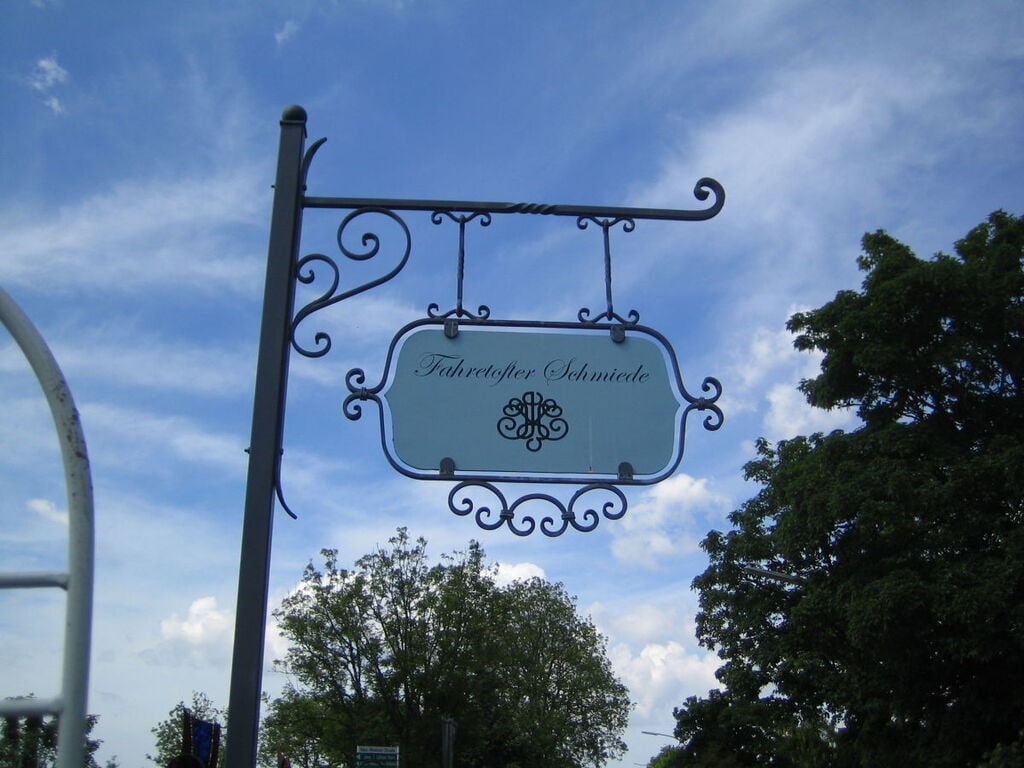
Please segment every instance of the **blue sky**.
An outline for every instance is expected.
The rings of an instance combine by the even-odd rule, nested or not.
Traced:
[[[635,704],[623,766],[645,762],[664,742],[639,731],[671,731],[673,706],[714,686],[717,660],[694,639],[692,580],[706,565],[697,543],[753,492],[741,472],[759,435],[773,440],[854,423],[848,414],[812,412],[794,388],[818,361],[793,351],[785,320],[860,284],[855,262],[863,232],[884,228],[924,256],[944,250],[996,208],[1021,213],[1024,118],[1024,19],[1016,2],[490,2],[100,2],[8,0],[0,33],[0,88],[8,116],[0,131],[0,282],[46,336],[77,398],[92,461],[97,505],[97,575],[89,710],[100,715],[101,757],[117,756],[123,768],[144,768],[153,726],[196,689],[226,706],[255,358],[280,114],[289,103],[306,107],[310,139],[327,136],[310,173],[310,195],[464,199],[691,208],[695,180],[712,175],[728,192],[723,213],[703,223],[639,222],[635,232],[613,235],[615,303],[670,339],[690,390],[707,374],[722,381],[725,425],[713,434],[690,423],[684,460],[674,477],[648,489],[631,489],[626,517],[560,540],[483,531],[447,510],[448,485],[405,479],[386,464],[373,417],[350,423],[341,413],[345,372],[358,365],[377,380],[393,333],[437,304],[454,304],[455,232],[409,213],[415,248],[407,270],[387,285],[319,314],[314,323],[333,334],[335,347],[324,360],[292,359],[282,480],[297,521],[276,515],[270,599],[276,605],[322,547],[335,547],[349,563],[405,525],[438,555],[477,539],[506,576],[540,574],[563,583],[608,638],[608,651]],[[495,317],[573,321],[579,308],[604,306],[600,234],[566,219],[507,217],[469,231],[465,304],[489,304]],[[0,570],[62,568],[65,503],[57,445],[43,400],[18,348],[0,335]],[[1,695],[56,692],[61,605],[58,597],[19,593],[0,596]],[[338,215],[308,213],[301,253],[330,249]],[[273,695],[285,679],[268,666],[284,650],[271,627],[264,687]]]

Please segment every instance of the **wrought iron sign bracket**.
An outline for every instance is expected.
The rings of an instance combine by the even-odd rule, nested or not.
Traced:
[[[527,535],[537,528],[535,519],[527,515],[517,520],[514,513],[526,502],[547,502],[559,510],[562,524],[549,517],[542,518],[541,531],[552,537],[570,528],[592,531],[601,516],[614,519],[625,513],[625,497],[613,486],[656,483],[675,470],[681,458],[685,418],[692,410],[710,411],[704,427],[712,431],[722,424],[722,414],[716,403],[722,391],[717,380],[709,376],[703,383],[704,396],[694,397],[685,390],[672,347],[658,333],[639,325],[640,315],[634,308],[624,315],[616,311],[613,300],[611,232],[619,227],[626,233],[634,231],[637,220],[702,221],[715,217],[724,205],[725,191],[715,179],[701,178],[693,189],[697,201],[712,201],[707,207],[692,210],[474,201],[333,197],[306,195],[306,179],[315,154],[326,140],[322,138],[312,143],[301,159],[297,219],[304,208],[348,211],[339,224],[336,239],[341,255],[352,261],[368,261],[381,255],[384,238],[380,231],[358,231],[354,225],[368,216],[392,225],[399,235],[392,266],[364,284],[342,289],[339,262],[322,252],[296,258],[293,281],[304,285],[325,284],[327,288],[293,314],[289,334],[294,350],[311,359],[327,355],[333,344],[330,334],[320,329],[312,335],[312,343],[304,342],[300,332],[304,322],[319,311],[390,281],[406,267],[412,251],[412,235],[402,213],[427,212],[434,226],[453,221],[458,227],[455,306],[444,312],[436,302],[426,308],[426,319],[405,327],[395,337],[387,355],[390,368],[397,344],[411,326],[439,324],[446,339],[455,340],[463,327],[574,329],[605,330],[616,344],[622,344],[633,331],[657,336],[667,353],[684,406],[677,452],[665,471],[641,475],[629,461],[620,461],[615,472],[594,479],[539,472],[464,472],[452,456],[443,455],[429,472],[408,467],[389,450],[382,398],[388,371],[377,385],[367,388],[365,372],[354,368],[345,379],[349,391],[343,411],[350,420],[362,417],[361,402],[372,401],[380,408],[381,438],[388,461],[400,472],[414,478],[459,482],[449,499],[450,511],[460,515],[475,513],[478,525],[488,530],[505,525],[516,535]],[[464,305],[467,224],[490,227],[494,216],[511,214],[575,218],[580,231],[596,224],[602,235],[605,295],[605,310],[596,314],[588,307],[580,308],[575,323],[492,320],[490,307],[482,303],[474,312]],[[510,503],[495,483],[582,483],[582,487],[567,505],[546,493],[532,493]],[[613,502],[602,505],[600,513],[587,507],[579,520],[574,506],[582,494],[610,496]],[[482,488],[492,498],[490,503],[478,503],[459,492]]]
[[[274,498],[286,509],[280,479],[290,348],[309,358],[321,358],[331,350],[333,340],[325,330],[314,331],[311,342],[302,341],[303,324],[315,313],[388,282],[402,272],[410,257],[413,237],[402,213],[427,212],[433,225],[452,222],[458,226],[455,304],[449,311],[431,303],[424,318],[399,332],[387,353],[390,366],[398,339],[407,331],[403,349],[420,342],[472,345],[484,332],[513,344],[517,333],[548,333],[561,344],[590,343],[598,335],[611,336],[613,353],[628,360],[638,350],[649,354],[635,369],[608,371],[604,375],[638,379],[648,375],[644,366],[663,358],[664,377],[677,402],[668,406],[676,444],[660,467],[650,468],[631,452],[619,458],[604,457],[591,478],[588,469],[550,476],[543,464],[573,439],[557,440],[560,404],[539,390],[523,386],[506,401],[509,413],[497,415],[505,440],[522,458],[524,471],[496,472],[461,466],[468,461],[441,445],[430,459],[406,459],[406,447],[395,437],[389,451],[382,407],[406,407],[396,385],[386,390],[387,371],[379,384],[368,387],[362,370],[354,369],[346,376],[345,416],[358,419],[362,402],[371,401],[381,408],[382,440],[388,460],[407,476],[456,482],[449,495],[449,508],[455,515],[472,516],[484,530],[505,526],[522,537],[538,528],[549,537],[569,530],[592,531],[601,519],[620,519],[626,511],[626,497],[620,486],[653,483],[668,476],[680,462],[686,418],[694,410],[707,412],[702,425],[710,431],[721,427],[723,416],[717,403],[722,387],[714,377],[704,378],[699,397],[686,392],[671,348],[661,335],[640,325],[636,309],[620,315],[612,301],[611,231],[632,232],[640,220],[705,221],[719,214],[725,202],[725,191],[715,179],[701,178],[694,187],[694,197],[708,206],[692,210],[473,201],[328,197],[307,195],[306,181],[313,158],[325,140],[320,138],[305,149],[307,114],[301,107],[291,106],[282,114],[255,387],[242,537],[229,710],[233,713],[226,751],[228,768],[250,768],[255,765]],[[596,314],[584,306],[574,322],[497,321],[486,304],[472,311],[465,307],[463,291],[468,224],[489,227],[494,217],[512,214],[575,218],[578,229],[599,226],[603,238],[605,309]],[[377,257],[382,248],[382,234],[367,230],[350,242],[355,223],[373,215],[399,233],[394,261],[375,278],[352,287],[343,287],[338,263],[325,253],[299,255],[303,213],[307,209],[347,210],[337,230],[337,244],[344,258],[362,263]],[[566,502],[546,493],[531,492],[509,501],[496,483],[575,483],[580,485]],[[327,284],[317,296],[296,310],[296,288]],[[538,503],[550,505],[558,512],[537,519],[520,511]],[[573,438],[581,431],[565,421]],[[568,365],[557,375],[569,377]]]

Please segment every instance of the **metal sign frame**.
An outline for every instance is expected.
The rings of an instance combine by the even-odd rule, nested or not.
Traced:
[[[363,369],[351,369],[346,378],[348,394],[342,407],[347,419],[358,420],[362,415],[362,402],[374,402],[378,407],[380,437],[385,457],[395,470],[413,479],[457,482],[447,498],[450,511],[459,516],[473,516],[478,526],[486,530],[494,530],[504,526],[517,536],[526,536],[538,529],[547,537],[556,537],[571,529],[581,532],[593,531],[601,519],[620,519],[626,511],[627,501],[619,486],[655,484],[672,475],[680,463],[684,452],[686,423],[691,411],[707,411],[703,426],[710,431],[717,430],[723,422],[722,414],[716,403],[722,388],[714,377],[706,377],[702,383],[702,396],[693,396],[684,385],[675,353],[665,336],[653,329],[636,323],[600,322],[593,323],[514,321],[474,318],[462,320],[454,331],[450,319],[428,318],[411,322],[397,332],[388,350],[381,380],[375,385],[367,387]],[[669,383],[680,407],[674,432],[672,456],[659,471],[642,476],[628,460],[618,464],[616,472],[586,477],[584,473],[552,474],[461,470],[451,459],[443,459],[433,472],[407,466],[397,459],[389,443],[384,401],[397,343],[412,331],[445,327],[447,337],[472,328],[558,331],[604,331],[624,342],[626,335],[648,339],[664,353]],[[580,485],[567,503],[553,495],[535,491],[511,500],[501,488],[501,483],[552,485]],[[541,504],[555,508],[558,514],[538,516],[524,512]]]
[[[332,340],[326,331],[315,331],[312,346],[299,341],[299,326],[320,310],[384,284],[401,272],[411,255],[412,234],[399,212],[428,211],[432,223],[455,222],[459,232],[456,302],[454,309],[442,312],[436,303],[427,307],[428,318],[443,325],[447,333],[457,334],[459,324],[491,324],[490,309],[485,305],[472,312],[463,305],[463,287],[466,225],[473,221],[487,227],[494,216],[516,214],[575,218],[578,229],[599,226],[603,235],[606,309],[597,314],[584,306],[571,327],[606,329],[614,341],[621,341],[629,329],[641,329],[636,310],[621,316],[613,306],[610,234],[616,227],[631,233],[639,220],[702,221],[715,217],[725,204],[725,191],[716,180],[704,177],[694,185],[696,200],[712,202],[705,208],[690,210],[493,202],[307,196],[306,179],[313,156],[326,139],[319,139],[305,149],[307,114],[303,108],[291,105],[282,114],[256,375],[243,526],[229,704],[231,719],[225,752],[228,768],[255,767],[267,606],[274,498],[291,514],[281,491],[280,473],[290,348],[309,358],[320,358],[331,350]],[[546,493],[528,493],[510,502],[494,482],[517,482],[514,477],[462,479],[449,496],[449,507],[456,515],[474,515],[481,528],[492,529],[505,525],[517,535],[529,535],[538,525],[531,515],[516,516],[523,504],[546,503],[554,506],[560,515],[543,517],[540,527],[545,535],[556,536],[571,528],[581,531],[594,530],[601,516],[613,520],[625,514],[626,499],[618,484],[630,484],[628,473],[612,482],[583,485],[566,503]],[[405,239],[398,262],[378,277],[356,286],[342,289],[337,261],[322,253],[299,256],[303,211],[307,209],[349,210],[338,227],[338,246],[349,260],[368,261],[380,253],[381,235],[368,231],[360,235],[361,248],[355,251],[346,245],[345,234],[353,223],[372,213],[395,222]],[[717,402],[722,390],[716,378],[705,377],[700,398],[686,393],[686,415],[693,410],[709,412],[702,425],[716,431],[724,420]],[[328,288],[296,312],[296,285],[317,282],[320,268],[328,270]],[[346,378],[351,398],[366,399],[362,371],[354,370]],[[594,491],[605,498],[600,514],[594,506],[577,512],[576,503]],[[491,494],[494,500],[486,505],[461,494],[471,488]],[[673,352],[673,364],[681,391],[685,393]],[[455,480],[454,473],[439,472],[439,479]],[[518,482],[548,482],[526,477]]]
[[[381,401],[386,400],[390,374],[394,371],[397,344],[418,330],[448,327],[448,322],[428,318],[411,322],[398,331],[389,346],[380,383],[366,387],[365,371],[353,368],[346,376],[346,386],[349,392],[343,403],[343,413],[351,420],[359,420],[362,415],[361,403],[374,402],[380,411],[380,433],[385,456],[395,470],[413,479],[424,480],[559,484],[588,484],[594,482],[583,471],[550,474],[550,470],[529,474],[498,470],[464,471],[453,463],[446,467],[442,461],[433,471],[417,470],[400,462],[389,446],[384,415],[387,410]],[[682,459],[686,421],[692,410],[709,411],[704,423],[706,430],[717,430],[722,424],[722,415],[715,402],[721,394],[721,388],[716,379],[707,376],[702,385],[704,395],[697,397],[688,392],[683,383],[675,353],[667,339],[654,329],[632,323],[625,329],[631,337],[647,341],[664,353],[666,360],[666,384],[672,391],[677,404],[682,407],[672,456],[659,471],[644,475],[634,471],[632,463],[622,462],[614,473],[609,472],[598,480],[621,485],[648,485],[660,482],[673,474]],[[535,331],[618,331],[622,326],[606,323],[584,324],[568,322],[503,321],[486,319],[461,321],[459,330],[475,328],[508,330],[525,334]],[[446,330],[449,339],[453,334]]]

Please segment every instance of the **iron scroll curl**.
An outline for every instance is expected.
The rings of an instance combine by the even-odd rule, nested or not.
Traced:
[[[716,431],[724,424],[724,416],[720,408],[716,403],[722,393],[722,386],[717,378],[708,376],[704,379],[701,386],[701,391],[709,394],[701,397],[693,397],[684,411],[682,418],[685,425],[687,415],[693,410],[708,411],[703,421],[704,428],[708,431]]]
[[[463,481],[452,488],[448,497],[449,510],[460,516],[473,516],[478,526],[485,530],[495,530],[505,525],[515,535],[522,537],[529,536],[537,527],[537,518],[530,514],[525,514],[517,519],[516,514],[520,507],[528,503],[541,502],[549,504],[559,511],[559,516],[545,515],[540,519],[540,530],[547,537],[557,537],[566,532],[570,527],[579,532],[589,532],[594,530],[602,519],[616,520],[625,515],[627,502],[624,492],[619,488],[609,484],[597,483],[584,486],[574,492],[568,503],[564,503],[552,495],[543,493],[530,493],[522,496],[511,503],[495,484],[484,481]],[[577,503],[585,496],[602,492],[605,497],[599,513],[595,507],[587,507],[580,514],[576,511]],[[474,501],[471,491],[479,488],[494,497],[491,505]]]
[[[376,257],[381,251],[381,235],[371,230],[365,230],[359,238],[362,250],[355,250],[347,244],[347,232],[351,224],[363,216],[378,215],[390,220],[396,224],[404,238],[404,246],[400,246],[401,254],[394,266],[384,274],[350,289],[339,292],[340,270],[336,260],[324,254],[316,253],[306,255],[296,262],[295,277],[298,282],[308,285],[314,283],[318,277],[315,265],[322,264],[329,270],[329,285],[318,297],[308,303],[296,312],[291,325],[292,346],[302,355],[312,358],[322,357],[330,351],[332,344],[331,336],[325,331],[318,331],[314,334],[312,347],[304,346],[297,338],[298,326],[313,313],[364,292],[389,281],[403,270],[410,258],[412,239],[408,225],[394,210],[380,207],[363,207],[352,211],[343,218],[338,228],[336,238],[339,249],[346,258],[353,261],[367,261]]]

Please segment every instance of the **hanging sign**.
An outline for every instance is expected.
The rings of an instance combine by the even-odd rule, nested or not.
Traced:
[[[460,324],[457,333],[449,333],[437,322],[423,321],[404,328],[393,342],[380,398],[382,435],[387,456],[401,472],[419,478],[497,476],[534,476],[539,481],[591,482],[603,478],[651,483],[672,473],[681,456],[684,415],[690,408],[679,381],[674,354],[662,336],[638,326],[627,330],[620,342],[613,339],[608,329],[573,325],[515,325],[489,321],[478,325]]]

